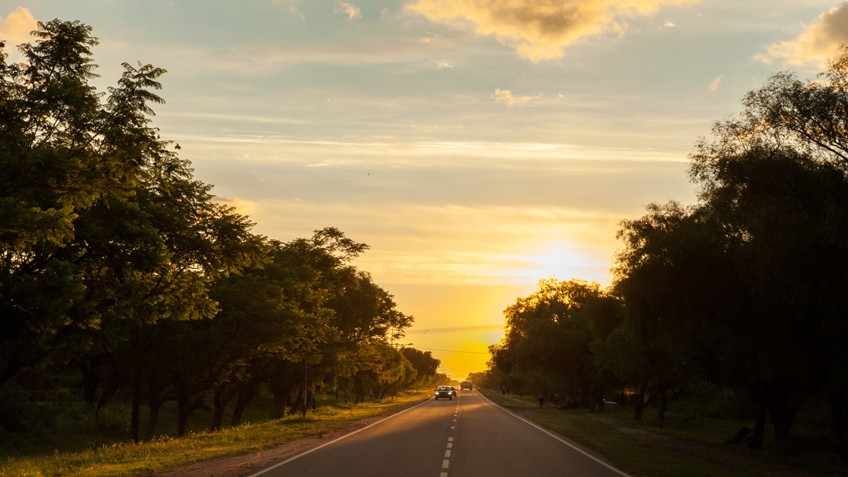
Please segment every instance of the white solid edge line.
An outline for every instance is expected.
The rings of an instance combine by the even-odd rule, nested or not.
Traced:
[[[297,459],[325,447],[351,436],[399,415],[425,404],[429,403],[430,399],[428,399],[416,405],[386,417],[380,420],[361,428],[346,434],[326,443],[293,456],[272,466],[263,469],[255,473],[251,474],[246,477],[254,477],[259,476]]]
[[[560,436],[542,427],[490,400],[481,393],[478,393],[483,399],[504,412],[518,419],[544,433],[573,449],[583,455],[624,477],[631,477],[630,475],[618,469],[590,454],[573,444],[564,439]]]

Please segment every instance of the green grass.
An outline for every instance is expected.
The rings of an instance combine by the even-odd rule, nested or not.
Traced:
[[[0,476],[60,476],[69,475],[89,477],[147,475],[173,470],[201,461],[253,452],[296,440],[345,428],[357,420],[390,413],[399,405],[410,404],[430,397],[430,390],[398,395],[392,400],[356,404],[337,402],[326,395],[321,405],[304,419],[299,414],[272,421],[265,421],[269,408],[258,403],[244,418],[252,422],[216,433],[201,432],[209,418],[203,411],[193,416],[194,432],[183,439],[161,435],[153,441],[134,445],[126,443],[126,414],[116,408],[97,429],[90,421],[90,409],[71,403],[58,416],[44,419],[45,430],[29,435],[3,435],[0,443]],[[634,476],[657,477],[693,476],[754,477],[799,470],[846,475],[846,466],[833,462],[832,455],[799,426],[798,431],[799,451],[789,456],[776,456],[768,450],[756,452],[748,450],[744,445],[729,447],[720,444],[745,422],[699,409],[697,403],[675,403],[669,411],[664,429],[657,428],[654,410],[648,410],[643,421],[633,421],[631,408],[600,413],[584,410],[562,410],[546,406],[542,411],[533,397],[506,396],[482,390],[492,400],[513,408],[526,408],[535,422],[602,454],[616,466]],[[162,433],[171,433],[175,423],[168,419],[174,410],[163,410]]]
[[[177,469],[198,462],[222,457],[242,454],[341,429],[360,419],[387,414],[400,405],[413,403],[430,397],[430,390],[400,394],[392,399],[356,404],[335,403],[321,406],[303,419],[299,414],[280,419],[228,428],[216,433],[197,432],[183,438],[161,437],[154,441],[137,444],[121,443],[89,445],[90,449],[73,452],[62,452],[57,449],[52,453],[46,453],[42,449],[29,455],[18,454],[0,461],[0,476],[60,476],[71,475],[85,477],[145,475]]]
[[[828,452],[800,453],[790,456],[778,456],[768,450],[751,452],[745,445],[725,446],[721,443],[741,427],[742,422],[731,419],[710,418],[692,409],[685,409],[667,412],[666,427],[659,429],[650,409],[642,421],[634,421],[632,409],[597,412],[581,409],[567,410],[548,407],[538,411],[538,402],[531,396],[521,397],[482,390],[493,401],[508,407],[534,409],[528,417],[538,424],[601,454],[617,467],[634,476],[665,477],[692,476],[751,477],[777,475],[781,472],[818,472],[823,474],[846,475],[848,467],[834,462]]]

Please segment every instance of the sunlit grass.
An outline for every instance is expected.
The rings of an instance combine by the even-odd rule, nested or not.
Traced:
[[[21,457],[10,457],[0,462],[0,476],[20,477],[64,476],[69,475],[87,477],[145,475],[177,469],[198,462],[222,457],[242,454],[271,447],[302,438],[316,436],[343,428],[357,420],[389,413],[397,406],[423,400],[430,397],[430,390],[399,394],[392,399],[356,404],[337,404],[322,406],[302,417],[298,414],[275,420],[229,428],[216,433],[195,433],[183,438],[160,438],[154,441],[137,444],[123,443],[107,445],[84,451],[71,453],[56,452],[52,455]]]

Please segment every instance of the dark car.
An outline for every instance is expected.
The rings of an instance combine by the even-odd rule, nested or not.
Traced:
[[[460,389],[462,390],[469,389],[467,390],[472,390],[473,388],[473,383],[469,381],[464,381],[460,383]]]
[[[452,401],[453,393],[453,389],[449,386],[438,386],[435,390],[435,399],[437,400],[440,398],[447,398]]]

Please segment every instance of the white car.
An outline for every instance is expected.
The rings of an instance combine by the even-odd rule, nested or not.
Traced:
[[[435,390],[435,399],[437,400],[440,398],[447,398],[451,401],[456,392],[449,386],[438,386]]]

